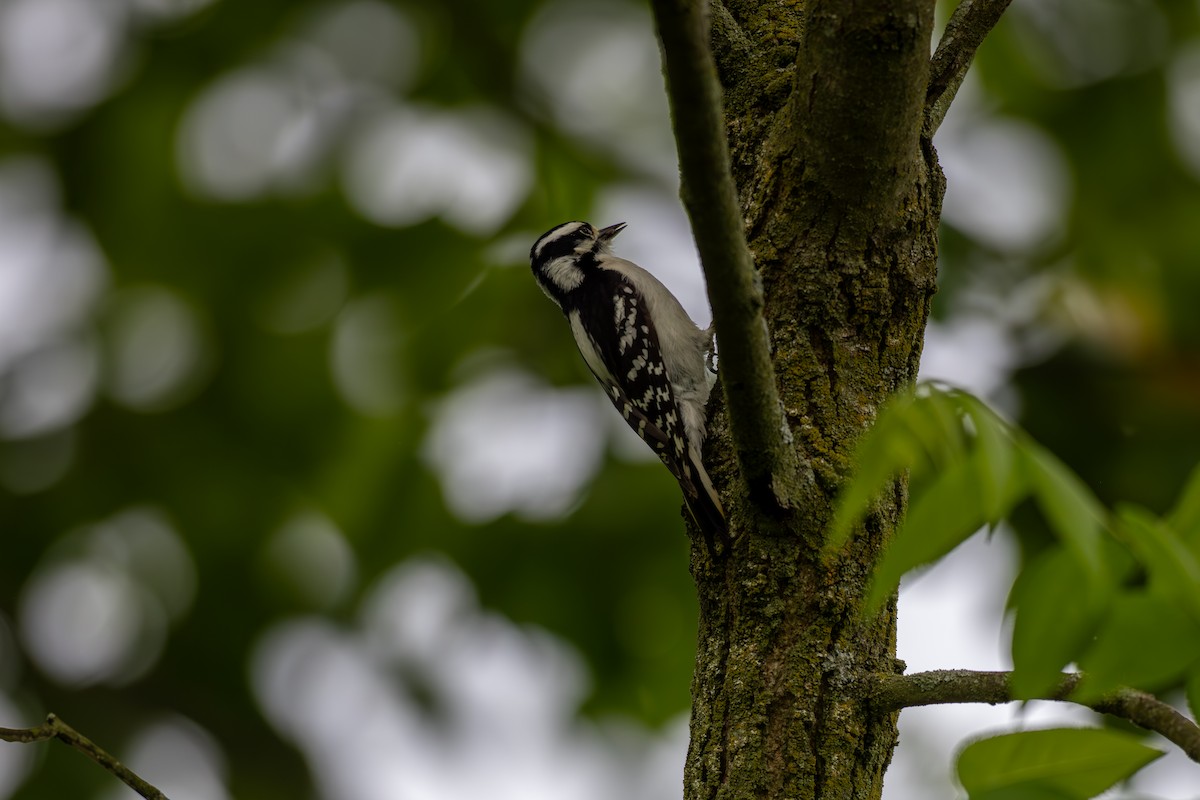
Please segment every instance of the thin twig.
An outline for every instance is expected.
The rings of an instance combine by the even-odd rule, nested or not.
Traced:
[[[753,499],[761,505],[779,509],[791,507],[791,485],[795,471],[795,456],[779,401],[763,308],[763,297],[745,237],[743,222],[731,173],[719,83],[709,43],[707,3],[702,0],[653,0],[652,4],[663,53],[667,89],[680,161],[681,194],[700,254],[720,347],[720,370],[730,418],[730,427],[738,462]]]
[[[870,677],[868,690],[873,701],[884,709],[893,710],[924,705],[978,702],[996,704],[1016,701],[1011,689],[1011,672],[982,672],[966,670],[938,670],[908,675],[875,674]],[[1121,688],[1094,701],[1082,702],[1070,698],[1083,676],[1078,673],[1065,674],[1054,689],[1037,698],[1023,698],[1077,703],[1098,712],[1125,719],[1145,729],[1158,733],[1181,748],[1189,758],[1200,764],[1200,727],[1169,705],[1145,692],[1128,688]]]
[[[932,137],[943,120],[977,50],[1010,4],[1012,0],[961,0],[948,22],[931,61],[925,108],[925,136]]]
[[[119,779],[147,800],[169,800],[162,792],[141,778],[122,764],[115,758],[53,714],[49,714],[45,723],[34,728],[22,729],[0,728],[0,740],[19,743],[32,743],[56,739],[83,753],[107,771]]]

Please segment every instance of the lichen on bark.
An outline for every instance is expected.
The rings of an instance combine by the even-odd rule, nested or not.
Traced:
[[[685,774],[685,798],[878,798],[896,738],[895,713],[874,710],[855,682],[865,672],[895,672],[895,602],[868,618],[860,610],[871,569],[904,509],[906,488],[898,482],[835,561],[823,563],[818,554],[836,491],[849,470],[851,446],[889,394],[914,382],[936,276],[937,230],[943,183],[932,146],[921,137],[934,5],[926,0],[865,4],[844,0],[772,3],[730,0],[712,5],[712,44],[723,89],[732,164],[750,247],[762,282],[777,384],[798,459],[812,474],[793,513],[784,517],[764,513],[739,493],[724,407],[716,398],[708,454],[715,478],[726,490],[737,536],[726,549],[695,538],[691,564],[700,599],[699,643],[693,685],[692,739]]]

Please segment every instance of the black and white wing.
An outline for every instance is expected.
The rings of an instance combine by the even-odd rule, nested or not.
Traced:
[[[603,271],[602,275],[611,301],[571,309],[567,315],[577,344],[589,368],[604,387],[610,400],[632,429],[652,448],[679,483],[691,515],[708,534],[727,534],[727,525],[723,509],[710,479],[699,460],[699,443],[690,442],[663,358],[655,325],[645,306],[645,301],[632,284],[617,272]]]

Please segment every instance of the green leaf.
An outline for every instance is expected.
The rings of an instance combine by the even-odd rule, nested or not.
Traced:
[[[1200,718],[1200,665],[1196,665],[1191,672],[1185,685],[1188,704],[1192,714],[1193,718]]]
[[[871,428],[865,432],[857,445],[854,458],[855,472],[842,489],[837,501],[824,550],[827,555],[842,546],[849,537],[851,529],[864,517],[884,486],[923,457],[923,446],[904,421],[915,400],[911,393],[895,396],[880,412]]]
[[[1014,584],[1011,603],[1016,609],[1012,638],[1012,654],[1014,669],[1011,684],[1015,698],[1029,699],[1043,695],[1059,682],[1062,668],[1082,655],[1101,621],[1110,598],[1104,586],[1089,580],[1082,567],[1062,546],[1056,546],[1024,568]]]
[[[968,448],[963,421],[964,412],[963,398],[970,396],[960,391],[926,383],[917,387],[914,400],[901,420],[921,444],[930,464],[936,469],[963,459]]]
[[[1194,552],[1200,552],[1200,464],[1193,471],[1175,507],[1168,518],[1168,522],[1191,547]]]
[[[982,506],[986,520],[994,524],[1007,514],[1016,500],[1024,494],[1026,487],[1023,473],[1017,467],[1017,444],[1008,425],[981,401],[972,396],[964,394],[961,398],[965,409],[975,428]]]
[[[914,392],[898,394],[882,408],[870,429],[864,433],[856,448],[854,457],[855,471],[838,498],[824,551],[828,555],[845,543],[852,529],[868,512],[882,490],[899,475],[907,471],[918,477],[930,466],[938,473],[966,460],[969,452],[967,433],[964,427],[965,401],[973,398],[960,391],[941,388],[930,384],[923,384]]]
[[[888,482],[907,469],[913,474],[910,509],[875,576],[867,607],[872,607],[889,595],[906,571],[944,555],[985,524],[999,521],[1028,490],[1018,454],[1018,443],[1007,424],[980,401],[963,392],[926,384],[912,394],[898,396],[880,413],[875,425],[863,436],[856,453],[857,472],[841,493],[825,550],[827,554],[844,543],[852,527],[859,522]],[[919,480],[923,465],[933,466],[931,479]]]
[[[971,536],[986,523],[1005,516],[1024,489],[1023,481],[1005,475],[994,481],[991,471],[1000,459],[992,449],[977,448],[967,460],[946,466],[932,482],[914,494],[909,510],[874,573],[865,608],[874,609],[891,594],[907,571],[940,558]]]
[[[1095,643],[1079,661],[1085,676],[1074,696],[1086,702],[1122,686],[1152,690],[1176,682],[1188,668],[1200,662],[1200,626],[1175,603],[1153,594],[1138,592],[1118,595]]]
[[[1030,441],[1023,450],[1032,492],[1051,528],[1057,536],[1079,560],[1090,577],[1097,579],[1103,578],[1106,572],[1102,556],[1102,530],[1106,517],[1105,510],[1082,480],[1045,449]]]
[[[1177,604],[1189,614],[1195,622],[1200,623],[1200,561],[1179,537],[1150,512],[1133,506],[1123,506],[1118,509],[1117,519],[1131,548],[1148,573],[1150,589],[1165,600]]]
[[[1085,800],[1105,791],[1163,754],[1126,734],[1104,729],[1053,729],[1005,734],[976,741],[966,747],[959,756],[957,763],[958,778],[972,799],[1027,796],[1036,797],[1060,796],[1069,800]]]
[[[875,608],[894,591],[904,573],[911,569],[941,557],[974,533],[983,523],[976,482],[976,472],[969,463],[959,463],[947,467],[930,486],[913,500],[905,518],[874,573],[865,608],[870,610]]]
[[[1038,785],[1030,785],[1026,784],[985,791],[971,793],[969,800],[1074,800],[1074,795],[1054,789]]]

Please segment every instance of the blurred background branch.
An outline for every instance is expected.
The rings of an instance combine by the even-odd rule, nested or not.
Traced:
[[[18,743],[34,743],[54,739],[60,741],[84,754],[105,770],[123,782],[147,800],[168,800],[163,793],[142,779],[89,739],[65,723],[54,714],[50,714],[43,724],[34,728],[20,729],[0,728],[0,740]]]

